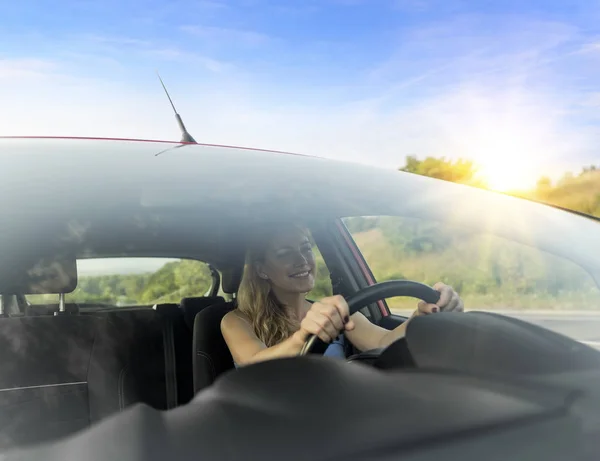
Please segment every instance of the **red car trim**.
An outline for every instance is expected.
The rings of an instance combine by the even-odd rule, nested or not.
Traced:
[[[375,280],[374,280],[372,275],[368,269],[365,262],[356,245],[351,238],[347,231],[342,225],[341,221],[336,221],[336,224],[339,230],[342,234],[348,246],[352,252],[353,256],[355,260],[358,264],[369,285],[375,284]],[[378,300],[377,303],[380,309],[382,316],[387,317],[389,314],[382,300]]]
[[[112,141],[132,141],[137,142],[160,143],[183,145],[196,145],[208,147],[215,147],[239,149],[254,151],[277,153],[289,155],[293,155],[306,157],[310,157],[309,155],[277,150],[270,149],[246,147],[240,146],[226,145],[203,143],[192,143],[176,141],[128,138],[95,137],[62,136],[0,136],[0,139],[53,139],[76,140]]]

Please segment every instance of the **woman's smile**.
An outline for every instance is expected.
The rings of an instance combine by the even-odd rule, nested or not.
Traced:
[[[288,276],[292,278],[299,279],[308,278],[311,274],[312,276],[312,271],[310,270],[302,270],[304,271],[294,273]]]

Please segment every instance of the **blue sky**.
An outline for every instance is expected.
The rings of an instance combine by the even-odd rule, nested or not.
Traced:
[[[555,1],[367,0],[275,1],[263,0],[151,1],[131,0],[71,0],[59,2],[23,0],[0,5],[0,134],[107,136],[179,139],[177,128],[154,72],[159,69],[188,128],[198,141],[281,149],[394,167],[402,165],[407,154],[473,158],[492,170],[521,165],[514,173],[525,181],[600,161],[600,3],[596,1]]]

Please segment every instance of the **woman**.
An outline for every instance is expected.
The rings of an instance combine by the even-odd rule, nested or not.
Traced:
[[[236,309],[226,314],[221,323],[221,331],[237,366],[277,358],[294,356],[299,353],[309,335],[314,334],[330,345],[324,354],[344,358],[344,337],[361,351],[384,347],[404,336],[408,321],[390,331],[373,324],[359,311],[350,317],[347,303],[342,296],[327,297],[311,304],[304,296],[314,288],[316,265],[308,232],[300,227],[291,225],[277,227],[270,235],[263,235],[260,242],[249,250],[246,265],[238,293]],[[463,304],[458,295],[451,287],[438,283],[433,287],[442,293],[437,304],[427,304],[421,301],[412,316],[432,314],[441,311],[463,311]]]

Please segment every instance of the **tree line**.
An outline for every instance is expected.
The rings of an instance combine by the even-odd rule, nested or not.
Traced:
[[[600,167],[591,165],[583,167],[579,173],[567,172],[554,183],[548,176],[541,176],[532,190],[508,192],[512,195],[545,203],[600,217]],[[484,179],[478,176],[479,171],[475,162],[463,159],[451,160],[444,157],[427,157],[419,160],[416,156],[407,156],[405,163],[399,170],[448,181],[484,188],[488,187]]]

